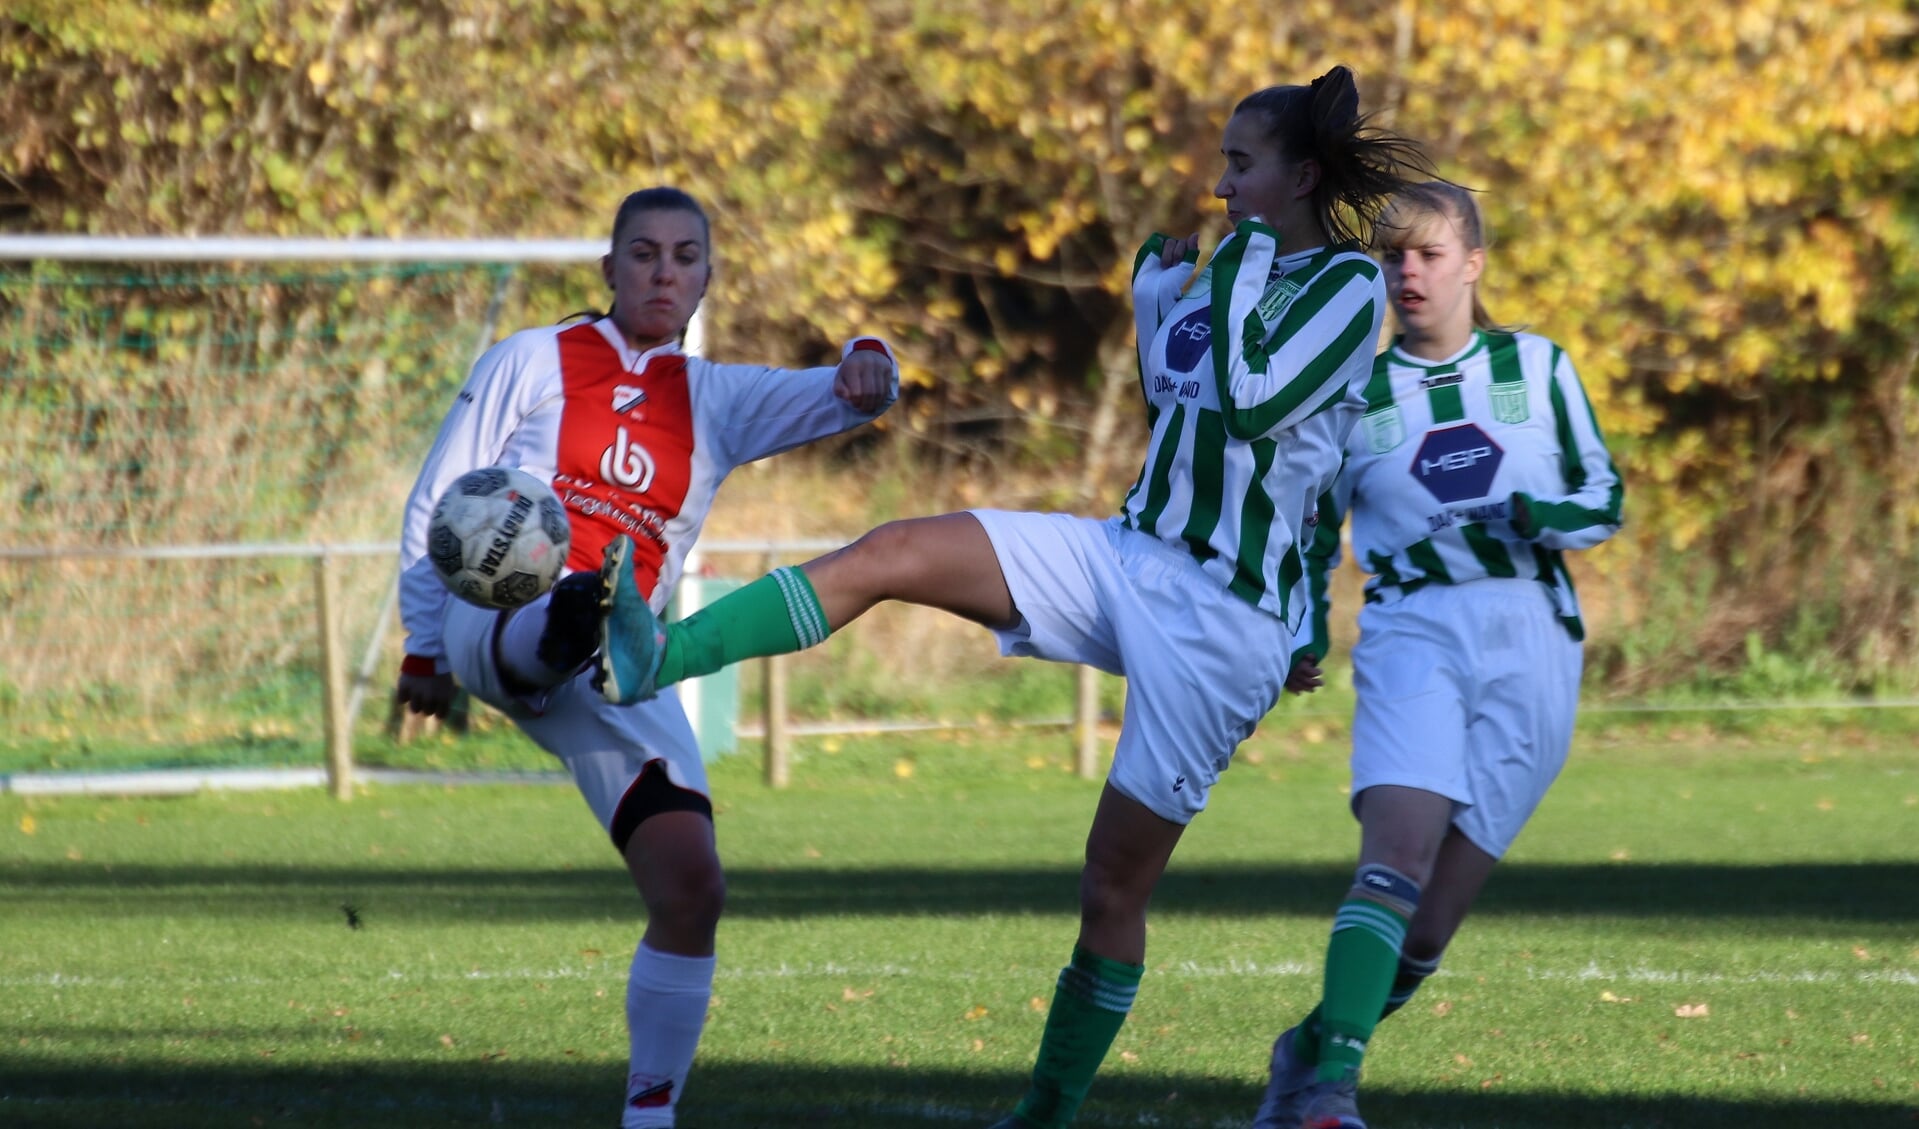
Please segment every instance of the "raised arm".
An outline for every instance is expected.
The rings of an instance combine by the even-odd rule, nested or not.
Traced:
[[[752,365],[712,365],[705,371],[717,393],[716,434],[729,463],[739,466],[871,422],[896,402],[899,392],[898,364],[889,345],[878,337],[855,337],[844,344],[839,366],[796,370]]]
[[[1229,435],[1246,441],[1284,430],[1339,402],[1348,392],[1341,376],[1357,363],[1370,365],[1383,315],[1384,292],[1377,265],[1360,255],[1346,256],[1307,281],[1304,289],[1287,302],[1284,280],[1269,279],[1278,243],[1277,232],[1262,221],[1246,218],[1218,248],[1212,262],[1212,353],[1215,377]]]

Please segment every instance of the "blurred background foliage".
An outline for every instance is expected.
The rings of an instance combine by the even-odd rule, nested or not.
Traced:
[[[1165,0],[654,0],[638,7],[601,0],[14,0],[0,21],[0,230],[140,234],[600,237],[621,194],[652,183],[680,184],[710,205],[720,272],[710,305],[712,351],[723,357],[815,362],[854,329],[883,332],[899,344],[914,394],[889,425],[890,441],[937,452],[941,474],[989,477],[1012,465],[1046,473],[1050,505],[1108,511],[1136,467],[1132,356],[1123,282],[1132,251],[1151,230],[1223,232],[1213,186],[1220,126],[1241,95],[1350,64],[1378,121],[1425,142],[1445,175],[1481,190],[1494,245],[1484,293],[1493,314],[1559,340],[1578,364],[1628,480],[1628,531],[1582,566],[1601,621],[1591,661],[1615,688],[1645,691],[1694,671],[1784,664],[1809,687],[1862,691],[1910,680],[1919,663],[1919,167],[1919,6],[1900,0],[1446,0],[1306,0],[1274,9]],[[554,286],[528,299],[540,321],[572,310]]]

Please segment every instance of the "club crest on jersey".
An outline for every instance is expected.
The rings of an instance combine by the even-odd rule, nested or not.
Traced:
[[[617,428],[614,442],[603,451],[599,468],[602,479],[606,482],[637,493],[645,493],[650,489],[656,470],[655,460],[645,447],[631,440],[626,427]]]
[[[1277,321],[1282,311],[1303,288],[1301,283],[1293,279],[1282,276],[1268,284],[1255,310],[1262,322],[1269,323]]]
[[[1168,370],[1181,373],[1191,372],[1195,368],[1210,346],[1212,333],[1210,305],[1186,315],[1168,331],[1165,348],[1165,362]]]
[[[1361,422],[1364,427],[1370,451],[1375,454],[1383,454],[1396,448],[1405,440],[1406,434],[1401,411],[1396,404],[1388,404],[1382,408],[1366,413]]]
[[[1492,384],[1490,391],[1491,408],[1494,419],[1499,422],[1513,424],[1524,422],[1530,418],[1530,406],[1526,383],[1522,380]]]
[[[1415,453],[1409,469],[1415,478],[1439,502],[1451,504],[1485,497],[1491,489],[1494,477],[1503,459],[1503,450],[1475,424],[1468,423],[1429,431]]]
[[[630,385],[620,384],[614,388],[612,399],[612,410],[617,414],[625,414],[646,402],[647,395],[644,390]]]

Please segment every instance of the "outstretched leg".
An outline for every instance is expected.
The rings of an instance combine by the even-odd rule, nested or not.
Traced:
[[[609,610],[605,630],[608,697],[623,702],[640,700],[675,682],[705,675],[746,659],[793,652],[815,645],[883,600],[893,600],[935,607],[991,627],[1011,627],[1018,615],[990,538],[973,514],[961,513],[886,523],[849,545],[798,567],[781,568],[679,622],[660,626],[629,581],[621,583],[618,564],[609,565]],[[609,547],[609,561],[620,550]]]

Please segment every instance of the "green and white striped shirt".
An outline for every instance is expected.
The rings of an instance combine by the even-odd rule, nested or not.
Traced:
[[[1342,448],[1360,413],[1386,304],[1379,266],[1353,245],[1328,247],[1277,258],[1277,235],[1267,224],[1249,218],[1221,243],[1207,269],[1194,278],[1193,257],[1167,270],[1159,263],[1163,236],[1150,237],[1135,259],[1133,285],[1140,377],[1152,439],[1141,472],[1122,506],[1122,524],[1192,553],[1206,573],[1241,598],[1285,620],[1296,632],[1307,608],[1302,532],[1337,471]]]
[[[1438,362],[1412,357],[1396,344],[1377,358],[1365,390],[1365,413],[1347,441],[1343,470],[1320,500],[1318,529],[1307,555],[1314,610],[1312,631],[1297,638],[1294,652],[1325,656],[1327,575],[1339,560],[1341,520],[1351,513],[1353,552],[1370,577],[1366,587],[1367,602],[1393,601],[1429,583],[1456,584],[1487,577],[1538,579],[1548,587],[1572,638],[1584,638],[1575,591],[1562,552],[1602,543],[1620,528],[1623,488],[1580,380],[1562,348],[1535,334],[1478,332],[1458,355]],[[1515,502],[1523,497],[1528,514],[1524,529],[1513,522]]]

